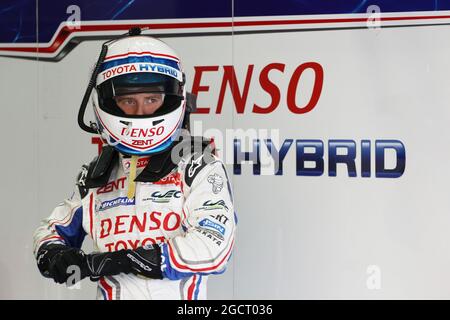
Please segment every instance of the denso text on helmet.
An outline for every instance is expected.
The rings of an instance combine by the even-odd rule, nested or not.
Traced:
[[[128,127],[126,127],[122,128],[121,135],[127,135],[133,138],[135,138],[152,137],[156,135],[160,135],[164,133],[164,128],[165,127],[161,126],[160,127],[144,128],[145,129],[139,128],[134,128],[128,131]]]

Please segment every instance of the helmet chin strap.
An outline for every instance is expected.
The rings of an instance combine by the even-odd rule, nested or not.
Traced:
[[[130,170],[128,178],[128,191],[127,195],[128,199],[132,199],[135,197],[135,193],[136,181],[135,183],[136,173],[137,162],[138,156],[136,155],[132,155],[131,157]]]

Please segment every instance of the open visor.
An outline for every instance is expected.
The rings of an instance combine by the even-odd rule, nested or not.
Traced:
[[[114,77],[102,83],[96,87],[99,100],[99,107],[104,111],[110,114],[125,117],[136,118],[145,117],[149,117],[149,115],[134,116],[126,115],[117,105],[114,99],[116,97],[130,94],[145,93],[160,93],[164,94],[164,100],[163,105],[150,117],[159,116],[170,112],[177,108],[181,103],[183,99],[183,84],[175,78],[161,74],[144,72],[142,73],[130,73]]]

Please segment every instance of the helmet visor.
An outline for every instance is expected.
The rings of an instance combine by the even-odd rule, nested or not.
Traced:
[[[144,93],[153,93],[162,94],[163,99],[163,103],[159,109],[150,116],[159,116],[170,112],[179,106],[183,98],[183,84],[176,79],[162,74],[152,73],[130,73],[124,75],[118,76],[104,82],[97,87],[99,99],[99,107],[106,112],[115,115],[129,117],[148,117],[149,115],[140,116],[132,115],[127,115],[116,103],[118,97]]]

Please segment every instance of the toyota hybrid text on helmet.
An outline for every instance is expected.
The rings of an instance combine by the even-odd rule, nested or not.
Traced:
[[[161,152],[167,149],[178,136],[183,123],[186,110],[186,95],[184,73],[177,53],[165,43],[152,37],[139,35],[140,30],[137,35],[131,35],[107,42],[103,47],[102,53],[91,80],[92,99],[96,121],[95,128],[105,141],[121,153],[136,155],[147,155]],[[115,103],[118,97],[137,93],[159,93],[163,100],[162,104],[153,114],[128,115]]]

